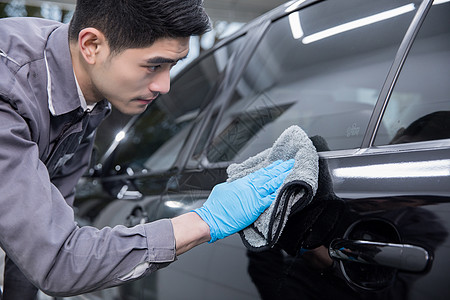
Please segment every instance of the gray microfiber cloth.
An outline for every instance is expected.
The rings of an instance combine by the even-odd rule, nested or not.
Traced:
[[[231,164],[227,169],[229,183],[230,182],[254,172],[261,168],[269,166],[273,162],[279,160],[285,161],[291,159],[295,159],[295,163],[293,169],[284,181],[282,186],[279,190],[276,199],[269,208],[265,210],[253,224],[241,231],[239,233],[245,246],[250,250],[255,251],[260,251],[269,249],[275,244],[280,236],[290,214],[300,210],[310,203],[317,190],[318,180],[318,155],[316,149],[304,131],[299,126],[291,126],[285,130],[275,142],[272,147],[265,150],[239,164]]]

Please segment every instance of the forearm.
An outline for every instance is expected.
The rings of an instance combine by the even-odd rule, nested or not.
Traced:
[[[179,255],[191,249],[196,246],[208,241],[211,239],[210,234],[210,229],[208,225],[201,219],[199,215],[194,212],[190,212],[177,217],[176,217],[171,220],[172,222],[176,245],[176,254]]]

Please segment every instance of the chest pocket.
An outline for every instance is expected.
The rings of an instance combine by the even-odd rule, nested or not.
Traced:
[[[58,172],[63,165],[73,157],[80,144],[84,137],[89,120],[89,114],[84,114],[76,121],[66,126],[56,140],[53,148],[50,154],[45,161],[45,164],[48,170],[50,178],[53,178]]]

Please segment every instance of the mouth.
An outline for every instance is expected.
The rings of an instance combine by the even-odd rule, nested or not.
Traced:
[[[150,97],[137,98],[133,99],[133,100],[143,105],[148,105],[156,99],[159,95],[159,93],[155,93]]]
[[[151,103],[154,99],[154,98],[150,99],[135,99],[135,101],[141,104],[147,105]]]

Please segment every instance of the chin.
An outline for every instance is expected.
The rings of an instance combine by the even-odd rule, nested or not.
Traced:
[[[127,106],[121,107],[115,106],[113,105],[114,108],[118,110],[122,113],[128,115],[137,115],[143,113],[146,109],[148,105],[136,106]]]

